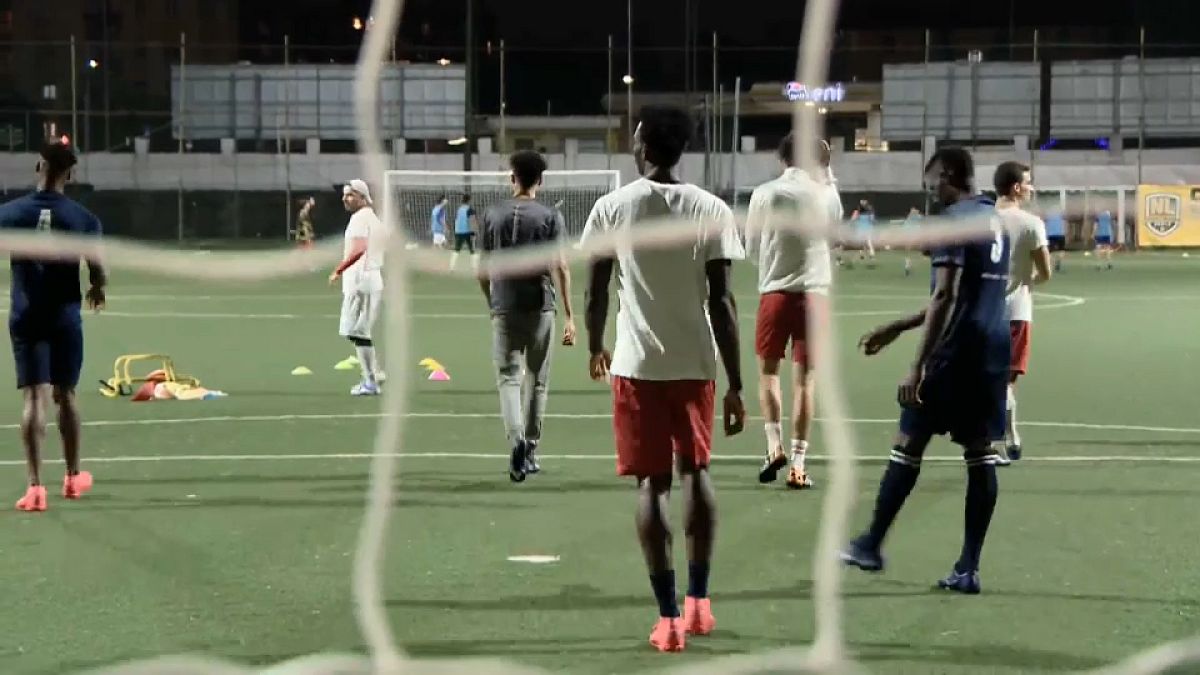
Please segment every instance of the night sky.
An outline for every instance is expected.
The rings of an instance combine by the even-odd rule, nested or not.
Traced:
[[[1149,42],[1179,45],[1162,51],[1178,56],[1199,54],[1200,0],[928,0],[914,4],[897,0],[843,0],[839,14],[833,77],[878,79],[878,58],[863,58],[870,51],[890,54],[888,61],[920,61],[923,29],[932,29],[934,44],[960,43],[934,58],[962,58],[967,47],[960,42],[967,33],[982,46],[1030,42],[1034,26],[1041,29],[1042,40],[1077,44],[1073,51],[1051,55],[1060,58],[1120,56],[1129,52],[1138,40],[1138,26],[1146,25]],[[626,0],[476,0],[480,112],[495,112],[499,97],[499,40],[506,40],[509,113],[519,114],[568,114],[599,114],[602,110],[600,97],[608,90],[606,37],[613,35],[615,87],[625,71]],[[728,87],[736,74],[746,82],[787,80],[794,66],[795,46],[802,28],[803,0],[689,0],[695,12],[694,31],[700,51],[695,75],[703,90],[711,85],[711,32],[718,30],[720,44],[718,73]],[[309,61],[352,61],[362,35],[351,27],[352,16],[369,14],[369,0],[288,0],[285,12],[277,0],[241,0],[241,42],[279,44],[286,33],[294,45],[321,45],[319,49],[296,48],[294,59]],[[687,33],[683,17],[686,0],[634,0],[634,74],[642,90],[682,90],[686,85],[684,46]],[[464,57],[466,0],[407,0],[397,48],[399,57],[428,62],[444,56],[459,63]],[[998,46],[986,54],[989,60],[1023,57]],[[1083,48],[1099,42],[1131,46],[1100,51]],[[870,31],[896,31],[889,42]]]

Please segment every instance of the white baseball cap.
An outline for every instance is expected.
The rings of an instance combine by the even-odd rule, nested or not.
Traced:
[[[369,205],[373,203],[367,183],[360,179],[353,179],[344,186],[343,194],[347,194],[350,192],[355,192],[362,196]]]

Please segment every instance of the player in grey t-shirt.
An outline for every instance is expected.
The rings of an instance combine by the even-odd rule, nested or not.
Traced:
[[[562,344],[574,345],[575,329],[570,294],[570,272],[563,258],[531,274],[493,278],[483,273],[478,279],[491,312],[493,327],[493,348],[502,415],[511,449],[509,475],[512,482],[522,482],[528,474],[541,471],[536,459],[546,401],[555,321],[555,284],[566,316]],[[532,151],[519,151],[510,158],[513,198],[492,206],[484,215],[482,226],[482,250],[485,257],[495,252],[561,242],[564,227],[559,212],[535,201],[546,163],[542,156]],[[528,409],[522,410],[522,384],[527,378],[529,382]]]

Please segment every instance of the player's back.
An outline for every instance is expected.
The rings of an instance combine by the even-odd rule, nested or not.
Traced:
[[[830,252],[827,239],[801,234],[787,227],[788,220],[812,226],[821,226],[841,220],[841,203],[835,187],[816,182],[802,170],[788,167],[781,176],[756,188],[750,201],[749,246],[756,250],[759,269],[759,292],[827,292],[831,282]]]
[[[1009,237],[995,214],[994,202],[983,197],[974,197],[957,202],[946,209],[943,214],[949,218],[973,218],[968,225],[977,227],[985,222],[982,217],[991,221],[994,237],[935,250],[932,256],[932,265],[956,264],[960,269],[958,288],[948,324],[934,354],[934,359],[968,371],[996,373],[1007,371],[1010,359],[1010,335],[1006,305],[1006,296],[1010,259]]]
[[[11,298],[10,323],[26,315],[50,317],[65,309],[77,309],[81,301],[79,259],[70,260],[44,261],[13,256],[10,261],[11,275]],[[38,191],[0,205],[0,228],[47,232],[51,231],[81,235],[100,235],[100,226],[98,219],[81,205],[56,191]]]
[[[1046,227],[1042,220],[1035,215],[1017,207],[997,209],[997,215],[1009,236],[1011,252],[1010,257],[1010,273],[1007,290],[1010,315],[1019,309],[1017,313],[1024,314],[1024,304],[1032,304],[1031,287],[1035,271],[1033,257],[1035,251],[1047,245]],[[1011,316],[1017,320],[1028,320]]]
[[[361,258],[343,272],[343,291],[367,291],[372,292],[382,290],[382,272],[388,232],[372,208],[364,206],[353,213],[348,223],[345,236],[344,255],[349,255],[351,248],[350,239],[363,238],[368,242],[366,250]]]
[[[692,184],[659,184],[642,178],[598,199],[585,226],[583,241],[606,232],[629,234],[644,228],[669,227],[665,220],[695,222],[694,235],[679,243],[635,246],[619,237],[616,252],[618,287],[617,339],[611,371],[614,375],[649,380],[710,380],[716,377],[716,349],[706,310],[707,294],[706,263],[714,259],[744,259],[744,251],[729,207],[717,197]]]
[[[514,199],[495,204],[485,212],[482,227],[482,249],[488,252],[523,248],[558,241],[562,233],[560,218],[557,211],[532,199]],[[554,308],[555,295],[549,266],[534,273],[491,280],[493,311],[548,311]]]

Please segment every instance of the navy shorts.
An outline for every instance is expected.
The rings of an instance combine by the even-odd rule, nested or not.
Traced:
[[[1053,252],[1065,250],[1065,235],[1051,235],[1047,237],[1049,250]]]
[[[1096,236],[1095,239],[1096,246],[1111,246],[1112,242],[1112,236]]]
[[[903,409],[900,418],[900,432],[911,438],[923,436],[948,434],[953,442],[964,447],[1004,437],[1008,378],[1007,372],[988,373],[977,370],[966,373],[949,366],[928,370],[920,391],[922,404],[919,408]]]
[[[31,320],[29,316],[10,319],[10,333],[18,388],[42,384],[73,388],[79,383],[84,351],[82,323],[77,310],[73,314],[68,311],[59,316],[48,320]]]

